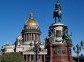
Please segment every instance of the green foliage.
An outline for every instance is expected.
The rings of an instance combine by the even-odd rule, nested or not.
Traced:
[[[4,62],[25,62],[25,61],[22,55],[19,53],[13,52],[15,53],[6,53],[1,56],[1,61]]]

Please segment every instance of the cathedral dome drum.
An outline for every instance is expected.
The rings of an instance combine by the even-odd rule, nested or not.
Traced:
[[[31,12],[28,20],[27,20],[21,33],[22,33],[23,40],[24,42],[28,41],[37,40],[35,41],[40,41],[40,35],[41,33],[38,22],[33,18],[33,14]]]

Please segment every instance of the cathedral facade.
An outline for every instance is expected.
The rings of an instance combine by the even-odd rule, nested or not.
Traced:
[[[26,62],[34,62],[35,60],[36,57],[37,59],[36,61],[41,62],[45,62],[45,57],[47,53],[47,49],[45,49],[45,45],[43,44],[42,43],[40,39],[41,33],[38,22],[33,18],[33,14],[31,13],[29,17],[29,18],[25,24],[20,36],[18,36],[14,45],[7,45],[9,44],[4,45],[4,53],[16,52],[20,52],[23,56]],[[36,51],[38,55],[36,56]],[[37,46],[36,48],[34,47]]]

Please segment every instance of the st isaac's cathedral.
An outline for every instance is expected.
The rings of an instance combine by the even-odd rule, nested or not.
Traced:
[[[23,56],[26,62],[34,62],[35,58],[37,60],[35,61],[42,62],[73,62],[73,60],[71,54],[72,41],[69,34],[68,33],[68,27],[66,25],[61,22],[62,13],[61,8],[59,1],[60,0],[57,0],[57,4],[56,2],[54,13],[53,12],[54,24],[53,22],[49,28],[49,34],[46,39],[45,41],[45,45],[44,43],[43,45],[40,39],[41,39],[40,35],[41,37],[41,33],[38,22],[35,20],[32,13],[30,13],[29,18],[25,24],[24,23],[24,27],[21,32],[21,35],[16,38],[16,41],[14,45],[7,45],[9,44],[4,45],[4,53],[16,52],[20,52]]]
[[[38,44],[37,46],[39,46],[40,48],[39,47],[40,51],[38,51],[39,52],[39,57],[40,59],[39,60],[40,62],[45,62],[45,56],[47,54],[47,50],[43,48],[45,48],[44,44],[41,43],[40,36],[41,36],[41,31],[40,30],[38,22],[33,18],[33,14],[32,13],[29,15],[29,18],[28,21],[25,23],[23,30],[22,30],[21,35],[17,37],[16,42],[15,42],[15,45],[4,45],[4,48],[5,48],[5,53],[9,53],[9,52],[21,52],[24,57],[26,61],[27,62],[30,61],[31,62],[33,60],[34,57],[34,51],[33,51],[34,49],[33,49],[35,45],[34,45],[35,43]],[[38,43],[39,43],[39,44]]]

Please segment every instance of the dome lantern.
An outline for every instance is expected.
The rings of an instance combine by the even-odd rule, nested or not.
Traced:
[[[29,18],[29,19],[33,19],[33,13],[31,11]]]

